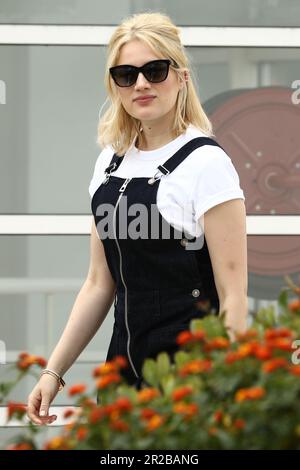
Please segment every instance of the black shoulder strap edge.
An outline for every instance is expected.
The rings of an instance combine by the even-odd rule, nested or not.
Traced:
[[[217,143],[214,139],[207,137],[197,137],[192,139],[184,145],[162,164],[156,168],[165,175],[171,173],[189,154],[197,148],[207,145],[217,146],[223,149],[220,144]]]
[[[119,156],[114,153],[110,162],[109,166],[105,169],[105,173],[108,174],[109,174],[114,171],[116,171],[119,166],[121,163],[124,156]]]

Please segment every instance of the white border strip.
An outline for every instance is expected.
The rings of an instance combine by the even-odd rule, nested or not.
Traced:
[[[91,230],[92,219],[91,215],[22,215],[0,215],[0,235],[83,235],[90,234]]]
[[[182,41],[185,46],[218,47],[300,47],[300,27],[244,27],[186,26],[180,28]],[[107,45],[111,36],[117,26],[67,25],[39,25],[17,24],[0,24],[0,44],[57,45],[65,45],[102,46]]]
[[[92,215],[0,215],[0,235],[89,235],[91,230],[92,220]],[[290,216],[284,216],[271,215],[269,216],[247,216],[247,235],[300,235],[300,215]]]
[[[52,424],[46,425],[52,427],[61,426],[71,422],[74,418],[72,416],[68,418],[64,418],[64,414],[66,410],[72,409],[76,413],[81,409],[73,405],[67,406],[69,405],[57,405],[55,406],[50,406],[50,414],[54,414],[57,415],[57,419]],[[6,427],[4,428],[13,427],[24,427],[28,426],[29,418],[25,414],[24,420],[20,421],[15,418],[7,422],[7,410],[8,410],[6,406],[0,406],[0,428]]]

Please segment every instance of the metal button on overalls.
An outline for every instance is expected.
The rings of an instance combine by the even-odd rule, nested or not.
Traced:
[[[199,289],[194,289],[192,292],[193,297],[197,297],[201,294],[200,293]]]
[[[162,178],[167,178],[182,161],[195,149],[204,145],[220,145],[211,138],[199,137],[191,140],[181,148],[163,164],[159,166],[153,178],[138,177],[134,178],[120,178],[112,174],[122,162],[123,158],[114,154],[110,164],[106,171],[106,178],[93,195],[91,206],[99,236],[102,241],[108,266],[116,285],[116,293],[114,309],[114,328],[106,360],[110,360],[116,355],[123,355],[128,359],[129,367],[122,372],[128,383],[140,388],[142,381],[141,371],[144,360],[149,357],[155,358],[160,351],[167,351],[171,358],[178,349],[175,338],[179,332],[188,329],[191,319],[206,316],[207,312],[198,308],[202,300],[209,300],[212,309],[218,314],[219,302],[215,285],[210,257],[205,239],[201,249],[186,250],[187,241],[183,232],[173,228],[159,213],[156,202],[158,187]],[[131,224],[136,223],[135,218],[128,209],[139,203],[147,208],[148,236],[155,229],[156,236],[133,238],[130,234]],[[113,206],[113,215],[106,221],[107,215],[102,208],[107,205]],[[113,233],[108,237],[107,228],[108,220],[112,223]]]

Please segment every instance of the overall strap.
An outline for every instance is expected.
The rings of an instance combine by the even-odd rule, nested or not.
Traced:
[[[114,153],[109,165],[105,170],[105,174],[108,176],[114,171],[116,171],[123,159],[124,155],[122,156],[117,156],[116,153]]]
[[[170,173],[193,151],[197,148],[207,145],[217,146],[223,149],[216,141],[211,138],[207,137],[198,137],[191,140],[182,147],[162,165],[160,165],[156,168],[165,175]]]

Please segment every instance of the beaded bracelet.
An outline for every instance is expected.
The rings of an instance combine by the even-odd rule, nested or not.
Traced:
[[[59,391],[60,391],[64,388],[65,384],[65,382],[59,374],[58,374],[54,371],[50,369],[45,369],[41,372],[40,376],[42,376],[44,374],[48,374],[56,378],[59,384]]]

